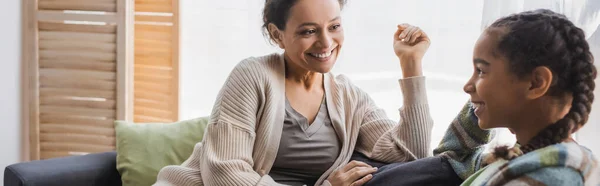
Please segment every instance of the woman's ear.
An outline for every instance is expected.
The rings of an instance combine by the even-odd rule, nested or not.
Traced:
[[[272,23],[269,23],[267,28],[271,39],[275,42],[276,42],[278,46],[282,49],[286,48],[283,42],[283,35],[277,26]]]
[[[536,67],[533,71],[531,75],[532,75],[530,81],[530,87],[527,93],[527,98],[532,99],[536,99],[545,95],[546,95],[552,84],[553,78],[553,74],[551,70],[547,67],[543,66],[539,66],[541,67]]]

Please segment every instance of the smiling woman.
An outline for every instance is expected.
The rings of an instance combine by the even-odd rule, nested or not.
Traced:
[[[377,168],[363,162],[349,161],[355,151],[369,159],[385,163],[404,162],[430,156],[430,136],[432,125],[425,89],[425,79],[422,75],[421,62],[430,42],[428,36],[419,28],[406,24],[398,25],[395,34],[390,34],[397,59],[391,62],[400,64],[404,78],[398,80],[403,94],[403,106],[400,110],[401,123],[390,120],[382,109],[376,106],[368,94],[351,83],[347,77],[333,75],[330,71],[336,62],[344,41],[341,12],[344,2],[336,0],[267,0],[263,12],[263,27],[269,37],[284,52],[244,59],[233,69],[217,97],[203,141],[196,146],[194,152],[183,166],[167,166],[159,173],[156,185],[188,185],[195,184],[218,185],[361,185],[370,180]]]

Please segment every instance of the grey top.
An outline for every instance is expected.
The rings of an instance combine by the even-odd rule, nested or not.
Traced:
[[[274,164],[269,174],[277,183],[291,185],[314,185],[321,175],[333,165],[340,152],[341,144],[331,123],[325,100],[323,100],[318,113],[313,123],[309,125],[307,119],[291,107],[288,100],[286,98],[285,116],[279,148]]]

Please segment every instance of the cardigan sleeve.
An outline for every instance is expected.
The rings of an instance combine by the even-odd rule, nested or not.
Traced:
[[[372,99],[365,93],[360,91],[359,96],[363,97],[365,109],[361,109],[365,112],[360,129],[356,147],[356,150],[364,154],[368,157],[372,159],[388,163],[409,161],[430,156],[430,138],[433,126],[433,121],[430,115],[425,86],[425,77],[413,77],[399,80],[400,85],[403,95],[403,107],[399,109],[400,121],[397,123],[387,117],[383,109],[377,107]]]

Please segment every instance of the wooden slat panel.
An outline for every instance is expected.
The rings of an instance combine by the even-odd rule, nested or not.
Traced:
[[[114,126],[114,118],[104,119],[97,119],[86,117],[80,117],[64,115],[51,115],[45,114],[47,115],[41,115],[40,118],[40,123],[60,123],[68,125],[73,125],[90,126],[104,128],[113,128]]]
[[[135,82],[147,83],[158,84],[166,87],[162,87],[165,89],[170,89],[169,85],[173,82],[171,77],[153,76],[145,74],[136,74],[134,78]]]
[[[111,109],[115,109],[115,101],[113,100],[100,101],[86,100],[79,100],[73,99],[66,97],[40,97],[40,104],[43,105],[67,106],[70,107],[68,106],[87,108]]]
[[[41,123],[40,126],[40,133],[64,133],[83,134],[94,135],[111,136],[115,136],[115,129],[113,128],[96,127],[88,126],[71,125],[67,124],[44,123],[43,123]]]
[[[72,32],[84,32],[95,33],[112,34],[116,33],[116,25],[95,25],[73,24],[67,24],[60,22],[61,23],[55,22],[39,22],[38,25],[40,30],[43,31],[49,31]]]
[[[88,61],[76,60],[58,60],[42,59],[44,60],[40,60],[40,68],[53,68],[72,69],[87,70],[102,71],[115,72],[116,70],[116,64],[113,62]]]
[[[79,134],[57,133],[40,133],[40,141],[43,142],[61,142],[66,143],[73,142],[89,144],[94,145],[101,145],[110,146],[115,145],[116,140],[114,136],[107,136],[91,135],[87,134],[85,135]]]
[[[157,4],[145,4],[137,3],[136,1],[135,10],[135,11],[140,12],[166,12],[164,13],[173,11],[172,10],[172,6],[171,5]]]
[[[159,118],[172,118],[172,113],[169,111],[161,109],[155,108],[149,108],[138,106],[137,105],[134,109],[135,113],[138,114],[147,116],[151,116]]]
[[[136,37],[134,41],[136,46],[171,46],[172,44],[172,42],[170,41],[163,41],[153,40],[150,38],[144,38]]]
[[[40,114],[54,114],[75,115],[90,116],[94,117],[98,117],[115,118],[116,114],[114,109],[97,109],[78,107],[53,106],[47,105],[40,105]]]
[[[136,54],[147,55],[169,56],[170,56],[172,52],[172,47],[171,49],[170,45],[155,46],[135,44],[135,52]]]
[[[80,51],[73,50],[67,51],[69,50],[40,50],[40,59],[44,59],[67,60],[76,60],[99,61],[104,61],[111,62],[115,61],[116,57],[116,53],[102,52]]]
[[[79,42],[68,40],[62,40],[64,41],[56,40],[44,40],[39,45],[40,49],[60,50],[83,51],[92,51],[101,52],[116,53],[116,43],[92,42]]]
[[[107,72],[87,70],[77,70],[67,69],[45,68],[41,68],[40,71],[40,77],[57,78],[73,79],[80,80],[86,79],[93,80],[106,80],[111,81],[116,80],[116,73],[114,72]]]
[[[171,101],[171,96],[167,95],[169,94],[165,94],[154,92],[153,92],[135,91],[134,95],[136,98],[153,100],[162,101]]]
[[[177,21],[178,15],[177,8],[172,6],[178,5],[178,1],[164,0],[136,0],[136,11],[149,12],[174,12],[173,16],[162,17],[147,15],[136,15],[136,21],[143,22],[155,22],[172,23],[172,25],[164,25],[136,24],[135,31],[135,75],[134,79],[135,85],[134,99],[135,121],[140,122],[169,122],[173,120],[177,120],[177,109],[172,107],[177,107],[177,91],[178,86],[173,83],[178,83],[176,79],[178,75],[174,70],[179,63],[175,50],[178,37]],[[157,6],[162,6],[163,10],[156,10]]]
[[[116,3],[114,0],[110,1],[98,0],[62,0],[58,1],[54,0],[39,0],[38,5],[39,3],[39,9],[44,10],[78,10],[97,11],[112,12],[116,12]]]
[[[160,118],[150,116],[146,116],[139,114],[136,113],[134,117],[134,119],[136,122],[153,123],[165,123],[174,122],[172,119]]]
[[[40,84],[42,88],[48,87],[59,88],[69,88],[80,89],[103,90],[111,90],[111,91],[116,89],[116,82],[112,81],[92,80],[84,80],[70,79],[58,78],[54,78],[40,77]]]
[[[148,22],[166,22],[168,23],[173,22],[173,17],[171,16],[162,16],[144,15],[136,15],[135,17],[135,21]]]
[[[115,43],[116,41],[116,34],[94,33],[72,32],[45,31],[40,31],[39,34],[39,39],[42,40],[58,40],[65,41],[63,40],[76,41],[91,42],[95,41],[98,42]]]
[[[172,33],[173,31],[173,26],[161,25],[152,25],[140,24],[136,24],[135,26],[135,30],[138,31],[148,31],[155,32],[168,33]],[[151,39],[153,38],[149,38],[139,37],[136,35],[136,39],[139,38],[147,39]]]
[[[171,67],[161,67],[146,65],[143,64],[142,61],[136,61],[135,69],[134,73],[136,74],[145,75],[154,75],[164,77],[169,77],[171,76],[173,71]]]
[[[166,59],[170,59],[172,57],[172,53],[170,52],[155,52],[147,50],[136,50],[136,52],[135,56],[138,57],[151,57],[153,56],[162,58]],[[172,64],[172,60],[167,60],[170,61]],[[140,64],[144,64],[143,62]]]
[[[40,146],[42,151],[69,151],[86,152],[90,152],[95,153],[100,152],[115,151],[115,146],[98,145],[84,144],[74,143],[52,142],[41,142]]]
[[[112,23],[116,22],[117,18],[116,14],[108,12],[104,14],[85,14],[69,12],[66,12],[62,10],[39,10],[37,13],[37,17],[39,21],[47,21],[54,22],[61,21],[59,22],[66,21],[78,21],[99,22],[103,22]]]
[[[116,96],[115,97],[115,92],[111,90],[107,91],[101,90],[79,89],[73,88],[74,89],[66,88],[48,88],[42,87],[40,90],[40,97],[58,96],[59,97],[82,97],[101,98],[110,99],[114,100]]]
[[[165,84],[150,83],[138,81],[135,81],[135,91],[155,91],[159,93],[169,94],[172,92],[178,92],[175,90],[172,91],[169,85],[170,85],[170,83],[165,85]]]
[[[170,32],[152,31],[148,30],[136,29],[135,33],[136,37],[149,39],[153,40],[164,41],[171,41],[172,39],[172,35]]]
[[[74,3],[74,2],[90,4],[91,3],[116,3],[116,0],[41,0],[39,1],[49,2],[53,2],[70,3]]]
[[[172,66],[172,60],[169,59],[171,58],[165,57],[154,57],[146,55],[136,55],[135,58],[136,63],[138,63],[146,65],[155,66],[168,67]]]
[[[136,107],[140,107],[157,108],[169,108],[173,105],[170,105],[171,102],[163,101],[149,100],[147,99],[135,98],[134,103]]]
[[[172,5],[172,1],[174,0],[135,0],[135,4],[137,5],[138,4],[153,4],[168,5]]]

